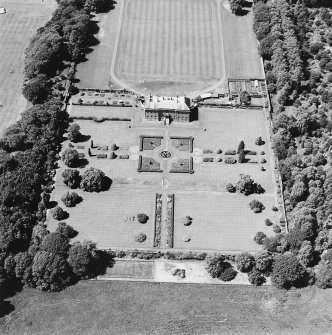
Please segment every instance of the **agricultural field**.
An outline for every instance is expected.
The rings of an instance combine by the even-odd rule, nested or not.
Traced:
[[[6,128],[17,120],[20,114],[27,106],[27,102],[21,93],[23,81],[24,57],[24,51],[30,39],[39,27],[43,25],[50,17],[53,11],[56,7],[56,2],[53,0],[45,0],[42,2],[39,0],[0,0],[0,7],[6,7],[7,13],[0,16],[0,134],[2,134]]]
[[[97,38],[101,41],[87,57],[88,61],[81,64],[77,67],[77,76],[80,88],[113,88],[124,87],[144,94],[149,93],[167,95],[185,95],[194,96],[219,87],[225,89],[227,85],[227,78],[245,78],[257,79],[264,78],[264,73],[257,49],[257,42],[251,27],[252,23],[252,13],[242,17],[237,17],[230,12],[226,1],[202,0],[119,0],[112,11],[106,14],[98,14],[95,19],[100,27]]]
[[[244,334],[295,335],[310,334],[317,335],[330,334],[332,290],[323,291],[312,287],[295,291],[277,290],[269,286],[257,287],[236,285],[168,284],[141,282],[113,282],[84,281],[61,292],[47,293],[27,288],[7,301],[15,306],[15,310],[0,321],[0,334],[5,335],[20,335],[27,334],[42,335],[46,334],[77,335],[134,334],[170,334],[179,335]]]

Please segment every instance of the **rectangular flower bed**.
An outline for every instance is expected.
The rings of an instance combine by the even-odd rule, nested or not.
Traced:
[[[161,141],[163,138],[164,137],[152,136],[140,136],[140,143],[139,147],[140,151],[147,150],[153,150],[157,147],[161,146]]]
[[[153,246],[156,247],[160,247],[161,241],[161,234],[162,214],[162,194],[157,193],[156,195],[155,206],[155,227],[154,238],[154,242]]]
[[[99,153],[95,156],[99,159],[106,159],[107,158],[107,154],[101,153]]]
[[[180,159],[172,163],[170,171],[170,173],[193,173],[193,159],[191,156],[190,158]]]
[[[168,194],[167,197],[167,209],[166,228],[166,247],[171,248],[173,248],[173,244],[174,226],[174,194]]]
[[[171,144],[180,151],[184,151],[191,152],[193,151],[193,137],[170,137],[171,141]]]
[[[119,155],[119,159],[129,159],[129,155]]]
[[[139,158],[137,171],[140,172],[162,172],[162,170],[160,168],[160,163],[155,160],[151,157],[142,157],[140,154]]]

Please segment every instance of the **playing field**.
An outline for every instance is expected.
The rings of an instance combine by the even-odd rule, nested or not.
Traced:
[[[117,61],[115,67],[116,75],[121,78],[129,78],[138,77],[144,79],[144,77],[168,80],[190,80],[204,78],[208,79],[219,78],[223,77],[223,51],[218,6],[217,2],[209,0],[134,0],[125,0],[121,31],[117,53]]]
[[[8,13],[0,15],[0,134],[2,134],[5,128],[16,121],[20,114],[26,107],[27,103],[21,93],[23,78],[23,69],[24,51],[28,43],[38,28],[46,22],[49,18],[56,5],[55,0],[46,0],[42,2],[39,0],[14,0],[0,0],[0,7],[5,7]]]
[[[88,56],[88,61],[79,65],[77,69],[77,77],[80,81],[79,86],[83,88],[108,88],[125,87],[143,94],[147,93],[166,95],[184,95],[195,96],[213,89],[226,89],[227,78],[248,78],[255,79],[264,78],[262,67],[257,48],[257,41],[252,28],[252,12],[240,18],[232,14],[226,1],[202,0],[118,0],[113,10],[106,14],[98,14],[96,18],[101,29],[96,37],[101,41]]]

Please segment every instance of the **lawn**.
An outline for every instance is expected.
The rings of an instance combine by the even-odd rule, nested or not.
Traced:
[[[268,236],[274,235],[272,227],[267,227],[264,223],[264,218],[269,218],[273,222],[277,222],[278,215],[270,209],[275,204],[274,195],[260,196],[262,197],[253,196],[247,197],[241,194],[235,194],[204,192],[183,192],[177,191],[175,195],[174,241],[174,248],[179,249],[212,250],[221,250],[225,252],[247,251],[252,252],[258,251],[262,248],[253,240],[254,235],[259,231],[263,231]],[[255,198],[259,198],[266,208],[262,213],[255,214],[249,207],[249,202]],[[185,227],[183,223],[186,216],[192,217],[192,224]],[[183,237],[190,237],[190,242],[184,242]]]
[[[259,57],[257,40],[254,32],[252,28],[253,22],[253,16],[251,11],[247,15],[241,16],[236,16],[230,12],[227,5],[221,5],[221,17],[224,45],[224,49],[228,51],[224,53],[225,58],[226,78],[251,79],[265,79],[262,62]]]
[[[8,300],[15,306],[15,310],[0,321],[0,334],[5,335],[20,335],[27,334],[42,335],[46,334],[59,335],[108,335],[112,334],[143,335],[157,334],[192,335],[241,334],[251,335],[255,334],[286,335],[309,334],[318,335],[330,333],[331,317],[331,292],[327,290],[323,291],[314,288],[292,291],[280,291],[270,287],[257,288],[249,286],[231,285],[159,284],[143,282],[107,282],[85,281],[58,293],[47,293],[27,288]]]
[[[23,65],[24,55],[24,51],[27,46],[29,41],[35,33],[37,29],[47,21],[56,7],[56,2],[53,0],[46,0],[42,2],[39,0],[18,0],[14,1],[8,0],[0,0],[0,7],[6,7],[7,13],[0,16],[0,112],[0,134],[2,134],[7,127],[18,119],[20,114],[27,107],[27,103],[21,92],[22,90],[24,63]]]

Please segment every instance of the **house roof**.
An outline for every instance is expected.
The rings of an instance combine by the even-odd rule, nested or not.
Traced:
[[[190,111],[189,103],[189,99],[185,97],[171,97],[151,96],[146,100],[145,104],[145,108],[147,109],[151,109],[155,110],[159,109],[166,110],[173,110]]]

